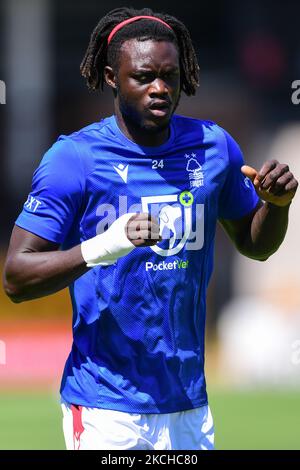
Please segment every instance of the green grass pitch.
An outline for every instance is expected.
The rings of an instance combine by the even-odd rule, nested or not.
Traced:
[[[300,449],[300,435],[299,431],[300,415],[300,391],[281,391],[247,392],[210,390],[210,406],[213,414],[215,425],[215,441],[217,449]],[[43,392],[4,392],[0,394],[0,449],[64,449],[64,442],[61,423],[61,412],[58,398],[49,393]]]

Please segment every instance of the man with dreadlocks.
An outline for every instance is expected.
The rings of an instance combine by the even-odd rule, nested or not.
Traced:
[[[155,13],[148,9],[138,10],[119,8],[108,13],[94,29],[80,70],[90,89],[96,90],[105,83],[113,90],[115,114],[68,136],[61,136],[44,157],[34,175],[32,190],[14,227],[7,259],[4,280],[6,292],[14,302],[19,302],[50,294],[69,285],[73,308],[73,345],[65,367],[61,388],[65,438],[68,449],[212,449],[214,438],[213,422],[208,405],[204,373],[204,339],[206,290],[211,273],[216,222],[220,221],[240,252],[254,259],[265,260],[278,248],[286,232],[289,206],[297,188],[297,182],[287,166],[274,161],[266,162],[259,172],[244,165],[239,147],[227,132],[214,123],[174,115],[182,91],[193,96],[198,85],[198,65],[190,36],[185,26],[172,16]]]

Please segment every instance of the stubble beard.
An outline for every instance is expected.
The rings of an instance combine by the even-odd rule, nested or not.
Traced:
[[[180,95],[178,97],[176,104],[169,117],[166,121],[158,125],[153,121],[151,123],[147,123],[144,119],[141,119],[141,117],[123,96],[120,90],[119,84],[117,84],[117,95],[118,99],[119,109],[124,121],[132,127],[148,133],[154,135],[158,134],[164,131],[169,127],[171,119],[179,103]]]

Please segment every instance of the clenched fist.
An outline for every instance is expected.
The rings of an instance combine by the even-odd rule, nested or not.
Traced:
[[[294,176],[289,169],[288,165],[284,164],[280,164],[277,160],[270,160],[265,163],[259,171],[258,171],[251,167],[246,165],[242,166],[241,170],[243,174],[251,179],[257,193],[260,198],[265,201],[281,207],[288,205],[292,200],[296,192],[298,185],[298,183]]]
[[[137,213],[130,218],[125,227],[125,232],[128,238],[135,247],[152,246],[154,245],[162,239],[159,233],[159,222],[148,213]]]

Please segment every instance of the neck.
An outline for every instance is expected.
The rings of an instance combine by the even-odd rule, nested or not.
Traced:
[[[168,140],[170,132],[169,126],[155,133],[147,131],[147,129],[143,129],[137,126],[129,120],[124,118],[119,109],[115,109],[115,113],[118,126],[126,137],[137,144],[143,146],[155,147],[159,146],[163,144]]]

